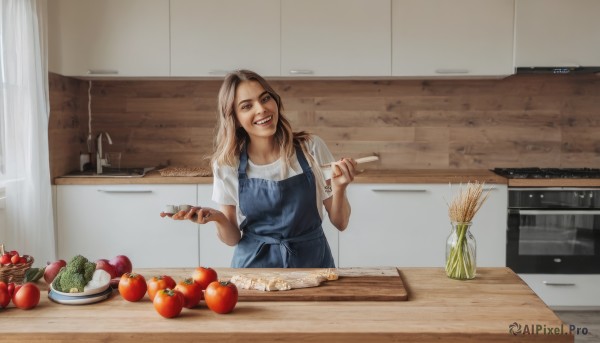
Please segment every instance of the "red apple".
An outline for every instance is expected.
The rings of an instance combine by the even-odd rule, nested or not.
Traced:
[[[117,277],[121,277],[124,273],[131,273],[132,271],[132,264],[130,260],[127,256],[123,255],[118,255],[110,260],[109,263],[116,268]]]
[[[111,265],[107,259],[100,259],[96,261],[96,270],[101,269],[105,271],[110,274],[111,279],[117,277],[117,272],[116,268],[112,265]]]
[[[44,279],[47,284],[53,283],[52,282],[60,270],[61,268],[66,266],[66,261],[61,259],[61,260],[56,261],[51,263],[48,263],[44,271]]]

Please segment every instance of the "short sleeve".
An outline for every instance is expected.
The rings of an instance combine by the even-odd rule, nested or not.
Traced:
[[[308,147],[311,154],[314,158],[318,165],[322,165],[331,163],[336,161],[324,141],[320,137],[313,135]],[[323,180],[324,187],[319,187],[318,191],[320,199],[327,199],[333,195],[331,187],[326,185],[326,180]]]
[[[237,205],[237,175],[233,175],[233,168],[226,166],[220,167],[213,163],[213,189],[212,200],[221,205]]]
[[[312,146],[310,146],[311,153],[319,165],[327,164],[335,161],[334,155],[333,156],[325,143],[320,137],[313,135],[312,138]]]

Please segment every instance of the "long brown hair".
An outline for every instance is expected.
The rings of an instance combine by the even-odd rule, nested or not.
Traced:
[[[245,70],[237,70],[226,75],[218,95],[218,120],[215,141],[215,151],[210,162],[219,166],[227,165],[235,168],[238,164],[241,151],[249,142],[250,138],[246,132],[237,122],[234,100],[237,87],[243,81],[256,81],[271,95],[277,104],[279,115],[274,139],[280,147],[280,155],[283,159],[283,165],[282,176],[290,166],[290,159],[294,156],[295,146],[300,146],[303,150],[315,172],[321,174],[313,156],[308,153],[304,143],[312,138],[308,132],[293,132],[290,123],[283,113],[283,106],[281,98],[265,79],[253,71]]]

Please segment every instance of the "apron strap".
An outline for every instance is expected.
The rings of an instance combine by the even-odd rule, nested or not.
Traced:
[[[280,239],[268,236],[258,235],[251,232],[244,231],[243,235],[269,245],[279,245],[280,250],[283,262],[283,267],[288,269],[289,265],[289,257],[296,254],[294,250],[291,248],[290,243],[299,242],[303,242],[319,238],[324,235],[323,230],[312,230],[307,233],[303,235],[289,238],[285,239]]]
[[[246,147],[245,148],[245,145],[240,153],[240,162],[238,168],[238,179],[246,179],[246,174],[248,158]]]
[[[311,187],[314,186],[314,175],[308,162],[300,146],[296,146],[295,148],[298,161],[302,169],[302,170],[306,177]]]

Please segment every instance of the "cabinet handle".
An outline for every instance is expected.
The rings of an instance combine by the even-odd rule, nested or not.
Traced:
[[[98,189],[98,192],[109,193],[151,193],[154,191],[150,190],[143,190],[145,189],[137,190],[122,190],[102,189]]]
[[[312,70],[301,69],[297,69],[295,70],[291,70],[288,72],[292,75],[310,75],[314,74],[314,71]]]
[[[118,74],[118,70],[105,70],[101,69],[93,70],[91,69],[87,71],[88,76],[89,75],[116,75]]]
[[[230,71],[229,70],[213,69],[208,72],[209,75],[217,75],[221,76],[230,73]]]
[[[543,284],[547,286],[574,286],[577,284],[573,283],[553,282],[543,281]]]
[[[394,192],[399,193],[425,193],[429,191],[425,189],[390,189],[382,188],[380,189],[372,189],[373,192],[378,192],[383,193],[387,192],[388,193]]]
[[[468,74],[470,70],[466,69],[436,69],[435,72],[437,74]]]

